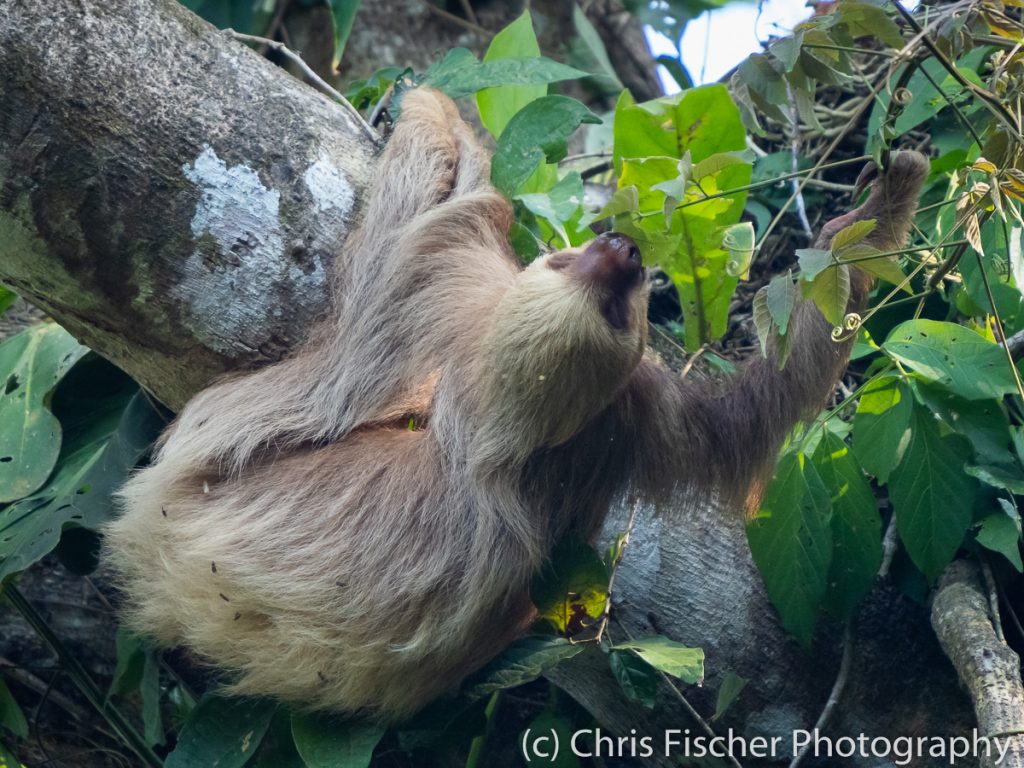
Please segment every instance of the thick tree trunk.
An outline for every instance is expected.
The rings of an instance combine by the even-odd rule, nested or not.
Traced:
[[[335,105],[200,21],[171,0],[5,0],[0,15],[0,277],[173,406],[179,406],[219,372],[278,358],[301,338],[325,302],[324,274],[355,219],[372,163],[373,141]],[[809,653],[780,630],[748,552],[742,524],[703,499],[680,501],[678,514],[661,518],[641,516],[620,573],[616,598],[621,625],[632,635],[659,632],[707,650],[707,684],[684,692],[704,717],[711,715],[720,683],[730,671],[750,680],[716,729],[789,737],[794,729],[811,728],[833,685],[840,655],[836,631],[823,631]],[[885,588],[878,591],[859,617],[851,676],[830,731],[833,735],[935,735],[964,732],[974,724],[970,706],[928,626],[925,610]],[[629,703],[605,669],[591,660],[590,667],[567,665],[553,677],[613,729],[657,734],[666,728],[697,728],[672,695],[654,713]],[[608,522],[611,533],[625,526],[621,516]]]
[[[374,144],[345,111],[171,1],[38,2],[34,0],[4,0],[0,12],[0,279],[51,314],[84,342],[126,369],[168,405],[179,408],[192,393],[225,370],[275,359],[296,342],[325,304],[324,274],[334,255],[340,251],[371,169]]]

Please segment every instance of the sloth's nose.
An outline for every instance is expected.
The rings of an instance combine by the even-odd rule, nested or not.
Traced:
[[[584,272],[608,288],[619,291],[627,290],[638,283],[642,272],[642,264],[640,252],[634,241],[626,235],[611,232],[601,234],[587,246],[581,259]]]

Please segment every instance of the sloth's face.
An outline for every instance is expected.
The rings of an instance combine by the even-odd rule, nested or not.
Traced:
[[[613,232],[602,234],[582,248],[565,250],[551,255],[544,260],[544,266],[555,271],[563,272],[594,292],[600,311],[610,325],[617,330],[627,330],[635,320],[634,304],[646,304],[646,271],[642,266],[640,251],[632,239],[624,235]]]
[[[624,235],[609,233],[600,236],[584,247],[562,251],[540,259],[524,270],[496,308],[486,340],[487,407],[511,414],[522,424],[527,424],[538,445],[556,445],[570,438],[610,403],[624,387],[643,354],[646,342],[648,286],[636,244]]]

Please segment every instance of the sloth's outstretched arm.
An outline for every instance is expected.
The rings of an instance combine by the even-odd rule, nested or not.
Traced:
[[[489,160],[447,96],[420,88],[404,96],[402,115],[378,163],[376,179],[363,206],[363,220],[333,267],[333,307],[328,318],[313,330],[310,340],[289,359],[259,371],[228,379],[202,392],[186,406],[165,446],[194,466],[214,464],[227,471],[237,471],[270,451],[276,455],[298,446],[337,440],[361,425],[407,419],[425,409],[445,368],[457,367],[476,346],[485,319],[518,272],[506,239],[512,208],[489,184]]]
[[[852,342],[836,343],[831,337],[832,327],[811,302],[801,302],[791,321],[791,354],[780,371],[775,349],[750,361],[733,379],[722,382],[699,382],[690,377],[685,380],[647,359],[634,376],[626,399],[633,410],[627,422],[642,427],[636,457],[641,486],[661,494],[681,485],[714,486],[732,503],[756,502],[762,486],[770,477],[780,444],[797,421],[815,415],[824,405],[846,367]],[[913,220],[919,191],[928,173],[928,161],[918,153],[906,152],[895,155],[887,172],[874,178],[869,196],[862,206],[824,225],[815,247],[827,248],[836,232],[858,220],[873,219],[878,223],[866,242],[882,250],[896,250],[905,242]],[[863,312],[872,279],[861,271],[852,269],[850,311]]]

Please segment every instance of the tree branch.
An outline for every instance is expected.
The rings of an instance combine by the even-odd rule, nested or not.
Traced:
[[[326,268],[342,247],[372,166],[374,144],[352,117],[329,100],[169,0],[53,1],[11,0],[0,14],[0,219],[0,280],[45,310],[87,344],[125,369],[171,407],[180,407],[188,397],[223,371],[276,359],[292,346],[324,309]]]

